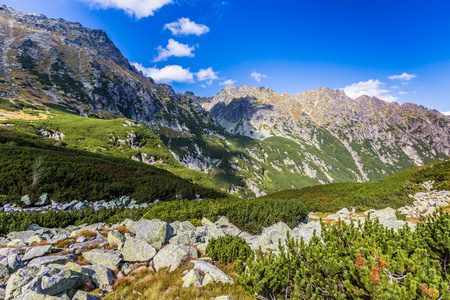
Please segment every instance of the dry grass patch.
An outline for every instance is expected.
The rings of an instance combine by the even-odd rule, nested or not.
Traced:
[[[73,239],[69,238],[56,242],[58,243],[56,243],[54,245],[55,247],[60,248],[69,248],[69,246],[73,243]]]
[[[116,230],[122,234],[123,235],[125,235],[125,233],[129,233],[132,234],[130,230],[128,230],[126,226],[119,226]]]
[[[105,228],[101,227],[103,228],[99,228],[98,231],[103,235],[106,237],[108,236],[109,232],[114,231],[111,229]]]
[[[72,238],[76,238],[81,236],[85,236],[87,238],[92,238],[97,236],[97,233],[94,231],[86,230],[84,230],[80,232],[75,236]]]
[[[48,240],[42,240],[44,241],[37,242],[33,242],[31,245],[32,247],[43,246],[49,245]]]
[[[191,270],[192,266],[187,260],[176,270],[170,273],[167,268],[154,273],[149,269],[143,269],[131,276],[121,278],[116,281],[114,288],[115,291],[104,298],[106,300],[120,299],[123,300],[134,300],[138,298],[142,300],[178,299],[181,300],[204,299],[205,300],[224,295],[228,295],[235,300],[244,300],[253,298],[245,294],[243,288],[236,284],[232,285],[219,283],[210,284],[204,287],[199,287],[183,288],[181,279],[184,275],[181,273],[185,270]],[[233,271],[233,264],[225,266],[221,264],[215,264],[222,270],[232,276],[236,283],[236,276]]]
[[[90,264],[89,263],[89,261],[85,259],[82,255],[80,255],[76,258],[78,259],[74,262],[77,264],[82,266]]]

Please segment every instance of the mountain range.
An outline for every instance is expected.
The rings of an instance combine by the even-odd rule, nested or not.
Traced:
[[[213,97],[199,97],[190,92],[176,93],[168,84],[160,84],[145,76],[132,65],[102,30],[94,30],[60,19],[49,19],[42,15],[21,13],[0,5],[0,96],[13,104],[21,102],[61,109],[88,118],[105,119],[126,118],[134,121],[121,136],[110,128],[96,127],[104,134],[89,150],[113,151],[106,146],[119,147],[123,156],[171,170],[185,167],[204,173],[184,172],[185,176],[202,176],[219,189],[246,197],[257,197],[276,191],[334,182],[359,182],[377,180],[407,168],[447,158],[450,154],[450,118],[435,110],[411,103],[388,103],[374,97],[364,96],[352,99],[341,90],[320,89],[307,91],[296,95],[279,94],[265,87],[229,86]],[[26,124],[33,123],[33,130],[46,133],[48,138],[70,139],[69,147],[88,148],[84,143],[89,132],[77,129],[77,123],[63,125],[58,123],[57,117],[47,118],[38,115],[23,120]],[[5,110],[0,115],[0,123],[7,124],[10,117]],[[143,134],[141,124],[151,130]]]

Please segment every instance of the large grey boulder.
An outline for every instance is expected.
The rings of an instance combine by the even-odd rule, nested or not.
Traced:
[[[193,287],[191,286],[200,287],[202,284],[202,279],[203,279],[201,274],[195,270],[190,270],[186,275],[182,277],[182,281],[183,281],[182,287]]]
[[[75,288],[79,285],[80,276],[74,272],[68,269],[62,268],[45,268],[44,270],[39,272],[38,276],[42,277],[41,278],[41,289],[42,293],[50,295],[56,295],[70,289]]]
[[[24,253],[24,250],[23,250],[19,248],[0,248],[0,256],[8,256],[12,254],[18,254],[20,255]]]
[[[202,286],[206,285],[212,282],[217,282],[228,283],[233,284],[234,282],[232,278],[215,266],[205,261],[195,260],[194,260],[190,262],[194,264],[194,270],[200,271],[204,273],[205,275],[203,279]]]
[[[130,222],[127,227],[131,232],[135,234],[136,238],[140,239],[152,245],[156,248],[160,248],[162,245],[167,244],[169,240],[173,233],[172,227],[167,223],[157,219],[151,220],[142,219],[136,222]]]
[[[104,291],[108,292],[112,292],[113,290],[114,278],[113,272],[108,268],[102,265],[98,265],[85,266],[84,268],[92,271],[92,275],[90,275],[92,280],[96,286]]]
[[[70,298],[62,296],[63,297],[47,295],[31,290],[27,290],[23,293],[22,293],[13,299],[16,300],[63,300],[70,299]]]
[[[320,222],[316,221],[312,221],[306,224],[301,224],[297,227],[292,230],[292,237],[296,239],[300,239],[303,238],[303,239],[307,244],[313,236],[314,232],[316,232],[316,236],[321,237],[321,227]]]
[[[118,246],[120,248],[122,247],[125,241],[125,237],[118,231],[116,230],[114,230],[108,233],[108,235],[107,240],[109,244],[114,244]]]
[[[350,217],[351,213],[347,208],[343,208],[334,214],[330,215],[325,218],[330,219],[336,219],[334,220],[341,219],[346,219]]]
[[[370,218],[373,219],[378,218],[379,221],[381,225],[386,226],[384,227],[392,228],[396,231],[401,228],[406,224],[406,222],[401,220],[397,220],[396,213],[395,215],[395,210],[389,207],[386,208],[381,210],[373,210],[369,211],[370,213]]]
[[[194,232],[184,231],[180,231],[176,236],[172,237],[169,241],[170,244],[193,245],[198,242]]]
[[[41,195],[38,200],[35,204],[37,206],[41,206],[45,205],[48,200],[48,193],[45,193],[41,194]]]
[[[123,257],[123,261],[130,262],[142,262],[151,260],[156,254],[156,250],[152,246],[147,243],[143,241],[138,239],[133,238],[131,239],[127,239],[124,244],[122,250],[121,248],[121,253]]]
[[[21,201],[24,205],[28,206],[32,204],[29,195],[26,195],[21,197]]]
[[[197,251],[194,247],[188,246],[183,245],[169,244],[158,252],[153,259],[154,268],[158,271],[160,268],[170,267],[170,272],[178,268],[182,261],[182,260],[186,259],[190,257],[194,258],[198,258],[198,255]]]
[[[50,245],[45,245],[47,246],[42,246],[30,247],[26,252],[22,259],[22,261],[26,261],[39,257],[43,256],[51,252],[51,249],[54,247]]]
[[[29,262],[27,266],[29,267],[34,266],[39,266],[51,264],[64,264],[70,261],[74,261],[76,260],[76,256],[72,255],[61,255],[57,256],[49,256],[39,257],[35,258]]]
[[[113,250],[93,249],[95,250],[88,251],[83,253],[83,257],[87,260],[92,264],[97,264],[102,265],[108,268],[113,270],[117,268],[119,264],[123,259],[121,254]]]
[[[14,299],[25,292],[25,290],[40,290],[40,286],[36,281],[35,284],[30,284],[37,275],[39,271],[39,267],[27,267],[20,269],[16,272],[12,274],[7,283],[5,293],[5,299],[7,300]]]
[[[242,231],[237,227],[231,223],[229,221],[226,217],[222,216],[214,223],[227,235],[239,236],[238,235],[243,232]]]
[[[201,222],[204,227],[206,227],[208,234],[211,238],[217,238],[221,237],[226,236],[226,235],[222,229],[220,228],[215,224],[209,220],[205,218],[203,218]]]

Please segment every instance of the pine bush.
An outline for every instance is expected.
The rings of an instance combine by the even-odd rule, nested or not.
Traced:
[[[227,264],[239,259],[242,260],[253,259],[254,254],[253,252],[247,243],[243,238],[235,236],[227,236],[225,237],[213,238],[208,241],[208,245],[205,250],[206,254],[214,260],[217,260],[224,264]]]

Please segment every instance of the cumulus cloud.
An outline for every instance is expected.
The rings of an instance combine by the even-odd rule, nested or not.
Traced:
[[[405,72],[403,74],[399,75],[394,75],[387,77],[392,80],[397,80],[408,81],[412,79],[417,77],[417,75],[413,74],[409,74]]]
[[[183,82],[194,83],[194,74],[188,69],[190,68],[185,69],[181,66],[177,65],[168,65],[161,69],[155,68],[146,68],[141,65],[142,64],[134,63],[133,64],[136,68],[136,69],[143,72],[144,76],[153,78],[156,82],[163,83],[179,82]]]
[[[180,43],[172,39],[169,39],[168,44],[165,49],[161,46],[157,47],[158,52],[158,56],[152,62],[166,61],[168,57],[174,56],[177,57],[194,57],[194,53],[191,52],[195,50],[195,46],[190,47],[189,45]]]
[[[156,11],[162,7],[173,2],[173,0],[82,0],[88,3],[95,7],[106,9],[111,8],[124,10],[128,15],[133,16],[139,19],[144,17],[153,16],[155,11]]]
[[[402,91],[397,92],[401,95],[405,95],[409,93],[408,92]]]
[[[212,84],[212,81],[218,79],[218,75],[217,77],[218,72],[214,72],[212,67],[210,67],[206,69],[200,69],[196,74],[197,79],[200,81],[209,81],[206,83],[211,84]]]
[[[450,111],[446,111],[448,112],[441,112],[445,115],[450,116]]]
[[[189,18],[181,18],[176,21],[171,23],[169,23],[164,25],[164,29],[169,29],[172,33],[172,34],[176,36],[183,35],[195,35],[199,36],[206,33],[210,31],[209,27],[206,27],[208,26],[202,24],[198,24],[192,21],[191,22]]]
[[[255,70],[252,74],[251,72],[251,77],[257,81],[257,82],[261,82],[261,78],[268,78],[268,76],[257,72]]]
[[[343,88],[344,92],[350,97],[354,99],[360,96],[365,95],[376,97],[385,101],[390,102],[395,101],[399,98],[391,95],[390,96],[390,91],[382,88],[384,83],[378,80],[369,79],[371,80],[365,81],[357,82]]]
[[[224,81],[219,83],[221,85],[229,86],[234,85],[236,81],[231,79],[227,80]]]

